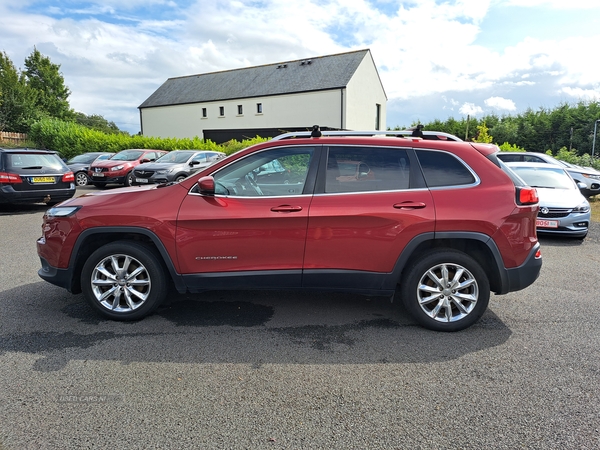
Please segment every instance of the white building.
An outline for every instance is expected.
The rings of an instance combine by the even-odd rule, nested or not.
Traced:
[[[387,98],[370,51],[365,50],[233,70],[174,78],[170,78],[139,106],[142,134],[147,136],[189,138],[197,136],[220,143],[232,139],[252,138],[257,136],[270,137],[289,131],[310,130],[315,123],[323,129],[371,130],[385,129]]]

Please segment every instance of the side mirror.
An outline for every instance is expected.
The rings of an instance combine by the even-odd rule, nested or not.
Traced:
[[[199,179],[197,183],[200,194],[205,195],[214,196],[215,192],[215,182],[213,176],[206,176]]]
[[[199,165],[200,163],[200,161],[192,161],[189,163],[190,167],[192,167],[196,165]]]
[[[147,163],[153,161],[149,159],[143,159],[142,158],[141,163]]]

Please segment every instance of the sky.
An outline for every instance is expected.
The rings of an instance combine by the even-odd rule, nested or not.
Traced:
[[[35,47],[58,66],[71,93],[69,100],[72,109],[89,115],[98,114],[133,134],[140,130],[138,106],[169,78],[303,59],[362,49],[370,49],[388,98],[386,125],[390,128],[453,118],[516,115],[527,110],[551,109],[561,104],[600,101],[600,0],[183,0],[103,0],[93,1],[57,0],[1,0],[0,5],[0,51],[5,52],[19,70]]]

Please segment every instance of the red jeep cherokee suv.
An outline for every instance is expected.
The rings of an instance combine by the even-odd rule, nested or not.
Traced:
[[[453,136],[430,132],[420,139],[387,132],[322,132],[290,133],[235,153],[180,183],[133,187],[83,195],[49,209],[43,219],[43,236],[36,242],[41,262],[40,277],[73,293],[83,292],[92,307],[111,320],[136,320],[152,313],[167,296],[171,285],[181,293],[226,289],[286,289],[333,290],[394,297],[396,290],[416,321],[432,330],[455,331],[471,326],[485,312],[491,291],[500,294],[527,288],[538,277],[542,262],[535,226],[538,207],[537,191],[527,186],[496,158],[497,146],[463,142]],[[261,170],[275,165],[284,167],[290,175],[279,183],[261,183]],[[340,166],[349,160],[369,169],[350,177],[340,174]]]

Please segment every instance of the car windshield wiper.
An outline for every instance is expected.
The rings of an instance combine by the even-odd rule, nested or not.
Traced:
[[[22,167],[22,169],[27,170],[31,169],[32,170],[37,170],[42,169],[42,166],[31,166],[29,167]]]
[[[538,188],[553,189],[557,189],[555,187],[551,186],[541,186],[533,185],[535,186],[531,186],[529,187]]]

